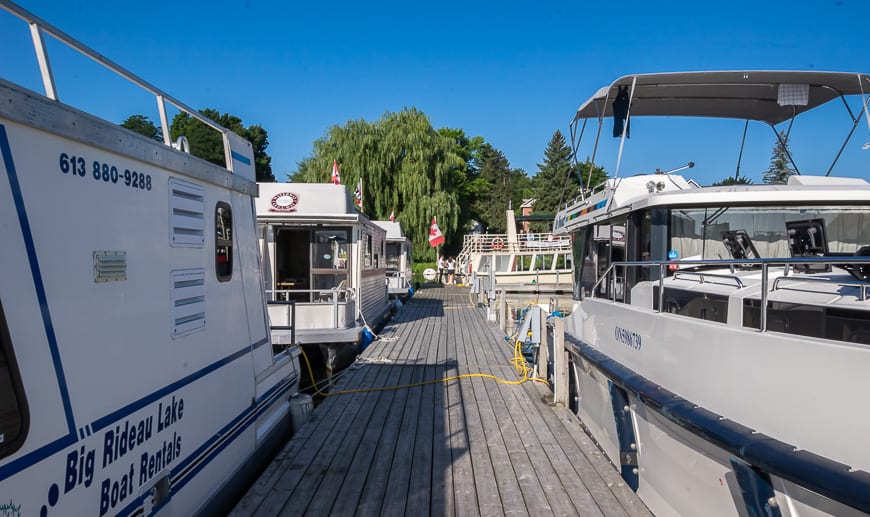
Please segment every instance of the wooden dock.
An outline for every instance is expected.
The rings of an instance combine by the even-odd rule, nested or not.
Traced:
[[[648,510],[622,479],[568,410],[548,403],[553,395],[546,386],[536,382],[508,385],[489,378],[471,377],[420,385],[427,382],[478,372],[515,382],[519,377],[511,362],[513,351],[496,325],[485,320],[485,310],[473,306],[465,287],[421,288],[337,382],[333,391],[360,391],[327,397],[312,413],[312,417],[291,439],[232,512],[233,516],[264,515],[581,515],[585,516],[650,515]]]

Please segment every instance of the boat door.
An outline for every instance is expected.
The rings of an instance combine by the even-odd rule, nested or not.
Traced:
[[[276,231],[275,249],[276,290],[311,290],[310,277],[311,264],[310,259],[310,230],[304,229],[279,227]],[[311,293],[290,293],[290,298],[298,302],[311,302]]]
[[[610,224],[600,224],[595,227],[593,255],[595,263],[596,279],[600,278],[605,274],[612,263],[625,261],[625,219],[607,221]],[[596,291],[596,296],[601,297],[622,300],[625,274],[624,268],[618,268],[614,275],[615,281],[604,281],[599,284]]]

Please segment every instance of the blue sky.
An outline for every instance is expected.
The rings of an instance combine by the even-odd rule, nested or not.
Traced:
[[[728,69],[804,69],[869,72],[870,40],[861,29],[868,5],[858,0],[659,2],[340,2],[189,1],[160,3],[150,2],[23,0],[18,4],[194,108],[213,108],[240,116],[246,124],[261,124],[269,133],[273,170],[280,181],[312,150],[312,143],[333,125],[360,118],[373,121],[386,112],[413,106],[428,114],[434,127],[460,127],[470,136],[480,135],[503,152],[512,165],[534,174],[555,129],[566,134],[574,110],[600,87],[630,73]],[[744,123],[634,120],[619,175],[674,168],[693,160],[697,166],[687,174],[705,185],[733,174]],[[61,100],[117,123],[135,112],[158,118],[152,98],[108,76],[95,63],[48,43]],[[824,172],[852,124],[839,104],[817,116],[798,120],[792,138],[792,149],[803,172]],[[0,11],[0,77],[42,91],[26,24]],[[870,178],[870,151],[859,150],[870,138],[866,121],[861,121],[834,174]],[[767,127],[751,126],[749,137],[759,144],[747,147],[741,171],[758,183],[769,161],[774,135]],[[599,162],[612,172],[616,161],[616,143],[608,139],[599,152]],[[832,120],[840,122],[833,134],[819,126]],[[581,147],[581,157],[591,152],[590,140]]]

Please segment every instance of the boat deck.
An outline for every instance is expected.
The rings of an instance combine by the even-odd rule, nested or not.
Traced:
[[[468,290],[460,287],[422,288],[381,332],[379,337],[337,381],[334,390],[359,391],[325,398],[235,508],[231,515],[582,515],[652,515],[628,487],[568,410],[548,404],[553,395],[541,383],[503,384],[490,378],[470,377],[421,385],[425,382],[471,373],[482,373],[513,381],[519,378],[511,363],[512,351],[496,325],[485,320],[485,310],[471,306]]]

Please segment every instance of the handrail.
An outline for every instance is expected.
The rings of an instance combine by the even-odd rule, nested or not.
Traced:
[[[686,275],[695,276],[699,277],[699,283],[705,283],[705,277],[720,278],[730,280],[734,280],[737,285],[735,286],[741,289],[745,287],[741,280],[737,276],[733,275],[728,275],[708,273],[685,271],[676,271],[672,277],[676,279],[678,275]]]
[[[683,266],[690,265],[719,266],[733,268],[737,266],[761,266],[761,284],[760,293],[761,299],[760,332],[767,332],[767,308],[768,292],[776,289],[781,278],[797,280],[821,282],[826,281],[830,283],[833,281],[810,277],[779,277],[771,284],[769,280],[769,270],[771,266],[782,266],[786,271],[793,265],[819,264],[824,265],[839,265],[870,264],[870,256],[840,256],[832,257],[821,257],[775,258],[747,259],[687,260],[671,261],[639,261],[633,262],[623,261],[611,263],[598,280],[593,284],[590,297],[596,298],[596,292],[601,284],[605,280],[609,281],[608,296],[609,301],[616,302],[613,286],[616,268],[621,267],[659,267],[658,283],[659,287],[657,312],[663,312],[665,267],[676,265]],[[860,288],[859,300],[863,301],[867,298],[866,291],[870,287],[870,283],[866,284],[847,282],[837,282],[837,285],[856,286]],[[684,271],[680,274],[702,274],[698,272]],[[716,275],[730,278],[732,275]],[[715,274],[704,273],[709,277]]]
[[[59,100],[53,73],[43,35],[48,34],[66,46],[89,58],[110,71],[154,95],[158,106],[163,137],[165,145],[172,147],[169,124],[166,113],[166,102],[222,134],[223,143],[227,162],[226,168],[232,171],[232,159],[227,134],[229,130],[173,97],[99,53],[45,21],[8,0],[0,0],[0,7],[30,25],[30,30],[41,74],[46,97],[55,101]]]
[[[811,282],[820,282],[832,284],[845,287],[858,287],[860,294],[859,301],[865,301],[867,298],[867,289],[870,288],[870,284],[858,282],[859,281],[849,282],[831,281],[831,279],[814,277],[789,277],[783,276],[775,279],[771,288],[772,291],[778,290],[780,281]]]

